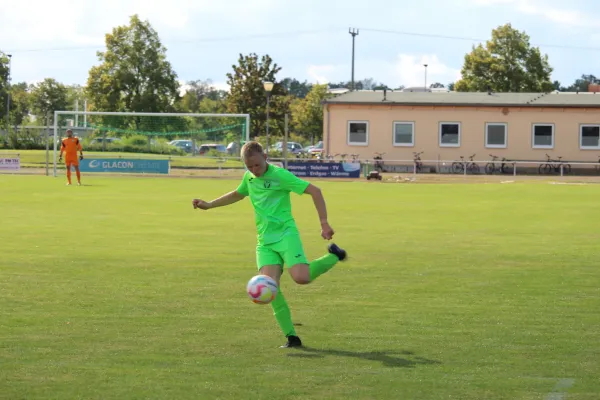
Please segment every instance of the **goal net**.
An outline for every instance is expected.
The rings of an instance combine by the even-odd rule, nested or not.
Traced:
[[[57,163],[60,152],[60,143],[69,128],[81,141],[85,152],[102,152],[106,154],[126,153],[137,158],[143,158],[145,154],[163,154],[171,156],[239,156],[239,150],[245,141],[249,141],[250,114],[206,114],[184,113],[91,112],[81,111],[54,111],[54,145],[53,152],[54,176],[57,175]]]

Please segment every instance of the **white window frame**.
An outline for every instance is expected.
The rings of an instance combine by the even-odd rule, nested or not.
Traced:
[[[553,149],[555,145],[555,124],[553,123],[533,123],[532,125],[531,138],[531,145],[533,149]],[[551,126],[552,128],[552,144],[550,145],[536,145],[535,142],[535,130],[536,126]]]
[[[354,146],[368,146],[369,144],[369,134],[370,128],[369,121],[363,120],[350,120],[347,124],[347,145]],[[366,124],[366,142],[351,142],[350,139],[350,127],[352,123],[362,123]]]
[[[600,124],[580,124],[579,133],[579,144],[580,150],[599,150],[600,148],[600,139],[599,142],[599,146],[583,146],[583,133],[582,131],[584,127],[597,127],[600,131]]]
[[[486,148],[507,148],[508,144],[508,125],[507,123],[499,122],[486,122],[485,127],[484,137],[485,145]],[[503,145],[491,144],[488,143],[488,127],[491,126],[504,126],[504,143]]]
[[[438,139],[439,147],[452,147],[456,148],[461,146],[462,132],[461,122],[451,121],[440,121],[438,127]],[[442,141],[442,126],[445,125],[458,125],[458,143],[456,144],[443,144]]]
[[[415,139],[415,122],[413,121],[394,121],[393,124],[393,130],[392,134],[393,138],[393,146],[396,147],[414,147]],[[411,141],[410,143],[397,143],[396,140],[396,125],[410,125],[412,130]]]

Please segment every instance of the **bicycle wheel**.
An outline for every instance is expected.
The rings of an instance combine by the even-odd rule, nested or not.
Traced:
[[[495,169],[495,164],[493,163],[488,163],[485,168],[485,172],[490,175],[494,173]]]
[[[463,172],[463,164],[459,162],[454,162],[452,165],[452,169],[453,173],[458,174]]]
[[[566,174],[570,174],[571,170],[571,165],[569,164],[564,164],[563,167],[563,173]]]
[[[475,163],[471,163],[468,168],[469,168],[468,171],[473,174],[477,174],[480,173],[480,169],[479,165]]]
[[[550,174],[552,171],[552,166],[549,164],[541,164],[539,168],[539,173],[542,174]]]
[[[502,163],[500,169],[503,174],[506,174],[508,171],[508,166],[504,163]]]

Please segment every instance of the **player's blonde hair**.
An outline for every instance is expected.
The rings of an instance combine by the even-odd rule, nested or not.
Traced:
[[[264,152],[263,148],[260,143],[259,143],[255,141],[251,141],[244,144],[241,150],[241,158],[245,160],[247,158],[255,154],[264,154]]]

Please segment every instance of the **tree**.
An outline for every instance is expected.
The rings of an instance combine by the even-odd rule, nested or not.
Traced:
[[[210,100],[214,102],[223,103],[227,96],[227,91],[219,90],[212,86],[212,81],[208,80],[204,81],[200,80],[186,82],[186,91],[180,101],[180,109],[184,112],[190,112],[194,113],[205,112],[215,112],[213,111],[200,111],[201,106],[200,105],[203,100]]]
[[[10,90],[11,94],[10,123],[13,126],[18,126],[24,124],[28,117],[28,115],[31,109],[31,95],[29,91],[29,87],[26,82],[23,82],[12,85]],[[45,124],[45,119],[42,123]]]
[[[430,84],[430,88],[443,88],[445,87],[442,83],[438,82],[437,82]]]
[[[44,81],[32,86],[30,98],[32,111],[40,120],[45,121],[45,117],[49,115],[53,118],[54,111],[61,110],[66,110],[68,105],[67,94],[68,92],[66,86],[58,82],[52,78],[46,78]]]
[[[77,84],[73,85],[66,85],[67,93],[67,99],[68,105],[67,110],[75,110],[76,102],[78,102],[78,111],[84,111],[85,95],[85,89],[80,85]]]
[[[590,84],[600,84],[600,79],[591,74],[588,75],[584,74],[578,79],[576,79],[574,83],[567,87],[558,86],[560,87],[557,90],[568,92],[588,92]]]
[[[459,91],[486,91],[490,89],[496,92],[547,92],[553,90],[553,83],[550,79],[552,69],[549,64],[547,55],[542,55],[539,48],[530,47],[529,35],[512,28],[511,24],[506,24],[493,30],[491,40],[487,41],[485,47],[480,44],[472,49],[472,52],[465,55],[464,64],[461,71],[462,79],[456,82],[455,89]]]
[[[313,86],[313,85],[307,82],[308,81],[301,82],[296,79],[292,78],[284,78],[280,83],[282,87],[286,90],[288,94],[297,98],[305,98]]]
[[[269,55],[264,55],[259,59],[258,55],[252,53],[246,56],[239,54],[238,64],[232,66],[234,71],[226,74],[230,88],[230,93],[226,100],[228,111],[232,113],[250,113],[251,122],[250,133],[252,137],[256,137],[266,132],[266,112],[267,98],[263,83],[267,80],[274,83],[270,101],[270,134],[274,136],[281,135],[285,113],[288,112],[291,100],[287,98],[285,89],[276,79],[276,74],[282,69],[272,59]]]
[[[387,84],[381,83],[376,83],[373,78],[364,78],[366,79],[359,80],[354,82],[354,90],[380,90],[377,88],[388,88]],[[342,81],[337,83],[329,83],[329,88],[335,89],[336,88],[343,88],[352,89],[352,81]]]
[[[322,139],[323,125],[323,112],[322,101],[331,96],[328,92],[327,84],[322,85],[314,85],[305,98],[296,102],[292,106],[292,121],[294,125],[295,132],[301,136],[310,139],[311,143]]]
[[[137,15],[132,15],[129,26],[119,26],[113,29],[111,34],[106,35],[106,51],[97,53],[101,64],[92,68],[89,73],[86,92],[91,104],[91,109],[106,111],[150,112],[166,112],[173,111],[177,100],[179,87],[176,75],[166,57],[166,49],[161,43],[157,33],[147,21],[141,21]]]
[[[6,121],[6,101],[8,93],[9,63],[9,57],[4,53],[0,51],[0,114],[0,121]],[[2,124],[2,129],[5,129],[5,124],[6,123]]]

